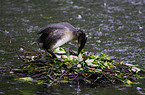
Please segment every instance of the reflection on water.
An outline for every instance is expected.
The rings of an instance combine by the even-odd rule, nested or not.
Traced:
[[[20,50],[20,48],[29,51],[38,51],[38,46],[32,46],[31,43],[37,39],[38,35],[37,36],[38,29],[50,23],[61,22],[68,22],[77,27],[78,28],[84,29],[88,36],[88,41],[84,51],[90,52],[95,54],[99,54],[102,52],[110,56],[117,61],[124,61],[132,63],[141,67],[145,68],[145,34],[144,30],[145,26],[145,5],[145,1],[143,0],[96,0],[98,1],[90,0],[83,0],[79,1],[69,0],[51,0],[47,1],[47,0],[43,1],[39,0],[35,1],[36,0],[23,0],[19,1],[15,0],[7,0],[3,1],[0,1],[0,23],[1,21],[0,28],[0,45],[0,69],[8,69],[8,67],[13,67],[22,63],[17,59],[17,55],[14,53],[14,49]],[[38,93],[42,91],[36,90],[37,86],[33,85],[34,89],[31,89],[32,87],[30,85],[26,84],[28,88],[25,88],[23,83],[16,82],[11,80],[14,78],[9,77],[5,71],[0,73],[1,78],[0,83],[0,88],[4,88],[0,92],[0,94],[7,94],[12,92],[22,93],[22,89],[29,92],[33,92],[28,89],[34,90],[32,91]],[[123,87],[123,90],[119,90],[111,88],[113,94],[120,95],[124,94],[129,93],[136,95],[138,93],[142,94],[145,93],[143,90],[145,89],[141,84],[140,86],[135,86],[131,88],[127,88]],[[108,95],[108,93],[111,90],[108,88],[90,88],[85,87],[80,89],[81,91],[78,93],[91,95],[97,93],[103,93]],[[70,87],[64,86],[64,88],[58,87],[54,90],[48,88],[45,90],[49,90],[53,92],[53,94],[60,94],[67,93],[76,94],[77,90],[73,89],[78,87]],[[70,42],[63,47],[71,48],[76,50],[77,46],[75,42]],[[10,51],[12,53],[6,53]],[[57,88],[58,92],[56,92]],[[89,90],[86,92],[85,90]]]

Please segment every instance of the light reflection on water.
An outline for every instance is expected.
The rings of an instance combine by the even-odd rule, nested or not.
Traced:
[[[88,41],[85,47],[85,51],[90,52],[95,54],[99,54],[102,52],[110,56],[117,61],[123,61],[132,63],[141,67],[145,69],[145,35],[144,29],[145,27],[145,5],[144,7],[145,1],[143,0],[108,0],[110,1],[103,0],[93,1],[95,0],[86,1],[88,0],[77,1],[67,0],[69,1],[59,0],[54,0],[46,1],[36,0],[38,1],[28,0],[21,1],[13,0],[14,1],[8,0],[4,0],[6,1],[1,1],[0,5],[2,6],[0,9],[0,18],[1,23],[0,30],[0,57],[1,61],[0,68],[5,68],[11,66],[19,65],[20,61],[17,59],[17,55],[15,53],[9,54],[1,54],[4,52],[13,52],[15,48],[19,50],[21,48],[27,49],[29,51],[34,50],[38,51],[38,47],[34,46],[31,46],[31,43],[37,39],[38,35],[37,36],[38,29],[50,23],[59,22],[69,22],[73,25],[78,28],[84,29],[88,37]],[[63,47],[71,48],[76,50],[77,46],[75,42],[70,42]],[[14,84],[9,79],[4,81],[2,80],[6,77],[0,73],[3,77],[2,77],[0,82],[4,85],[10,84],[8,85]],[[143,85],[140,90],[138,86],[131,89],[137,89],[136,93],[141,93],[139,92],[141,89],[145,89]],[[81,88],[81,92],[85,92],[85,88]],[[120,92],[117,93],[117,90],[115,90],[114,93],[121,95]],[[121,91],[130,93],[127,88],[124,88],[128,90]],[[16,84],[13,88],[19,88]],[[97,89],[99,93],[103,89]],[[60,92],[61,94],[61,88],[57,88]],[[12,86],[8,91],[11,91]],[[84,93],[87,94],[88,92]],[[87,89],[92,90],[88,88]],[[10,43],[11,40],[11,45]],[[75,94],[75,89],[74,92]]]

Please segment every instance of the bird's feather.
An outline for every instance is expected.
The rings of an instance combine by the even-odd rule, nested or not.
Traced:
[[[49,32],[49,36],[48,34],[47,37],[43,43],[44,43],[44,48],[51,49],[52,49],[55,44],[55,42],[56,44],[58,40],[62,38],[64,34],[63,31],[64,30],[60,30],[58,29],[54,31],[50,33]]]
[[[62,29],[67,28],[71,31],[77,31],[77,29],[70,24],[66,22],[62,22],[60,23],[50,24],[45,26],[41,28],[37,34],[43,34],[41,33],[49,34],[49,33],[54,31],[58,29]]]
[[[46,26],[42,28],[41,28],[37,34],[43,34],[41,33],[49,34],[49,33],[54,31],[58,29],[64,29],[63,25],[54,24],[50,24]]]

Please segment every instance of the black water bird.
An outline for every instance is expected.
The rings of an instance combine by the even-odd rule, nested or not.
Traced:
[[[85,34],[82,30],[77,29],[70,24],[66,22],[62,22],[60,23],[56,23],[47,25],[39,30],[38,34],[42,34],[41,35],[37,41],[37,42],[41,49],[42,48],[46,50],[46,51],[52,55],[52,58],[56,58],[55,54],[51,51],[51,49],[56,48],[68,42],[69,41],[74,40],[78,40],[78,55],[80,52],[84,47],[87,40],[87,38]]]

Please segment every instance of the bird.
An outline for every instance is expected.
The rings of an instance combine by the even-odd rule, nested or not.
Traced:
[[[77,55],[79,55],[81,51],[84,47],[86,43],[87,39],[86,35],[83,30],[79,29],[76,28],[69,23],[67,22],[59,22],[61,23],[57,23],[49,24],[41,28],[37,34],[40,34],[40,37],[35,41],[38,43],[39,47],[44,49],[45,50],[50,54],[51,54],[52,59],[53,58],[57,58],[55,54],[53,53],[52,49],[56,48],[63,45],[64,44],[70,41],[74,40],[78,40],[78,48],[77,52],[78,51]]]

